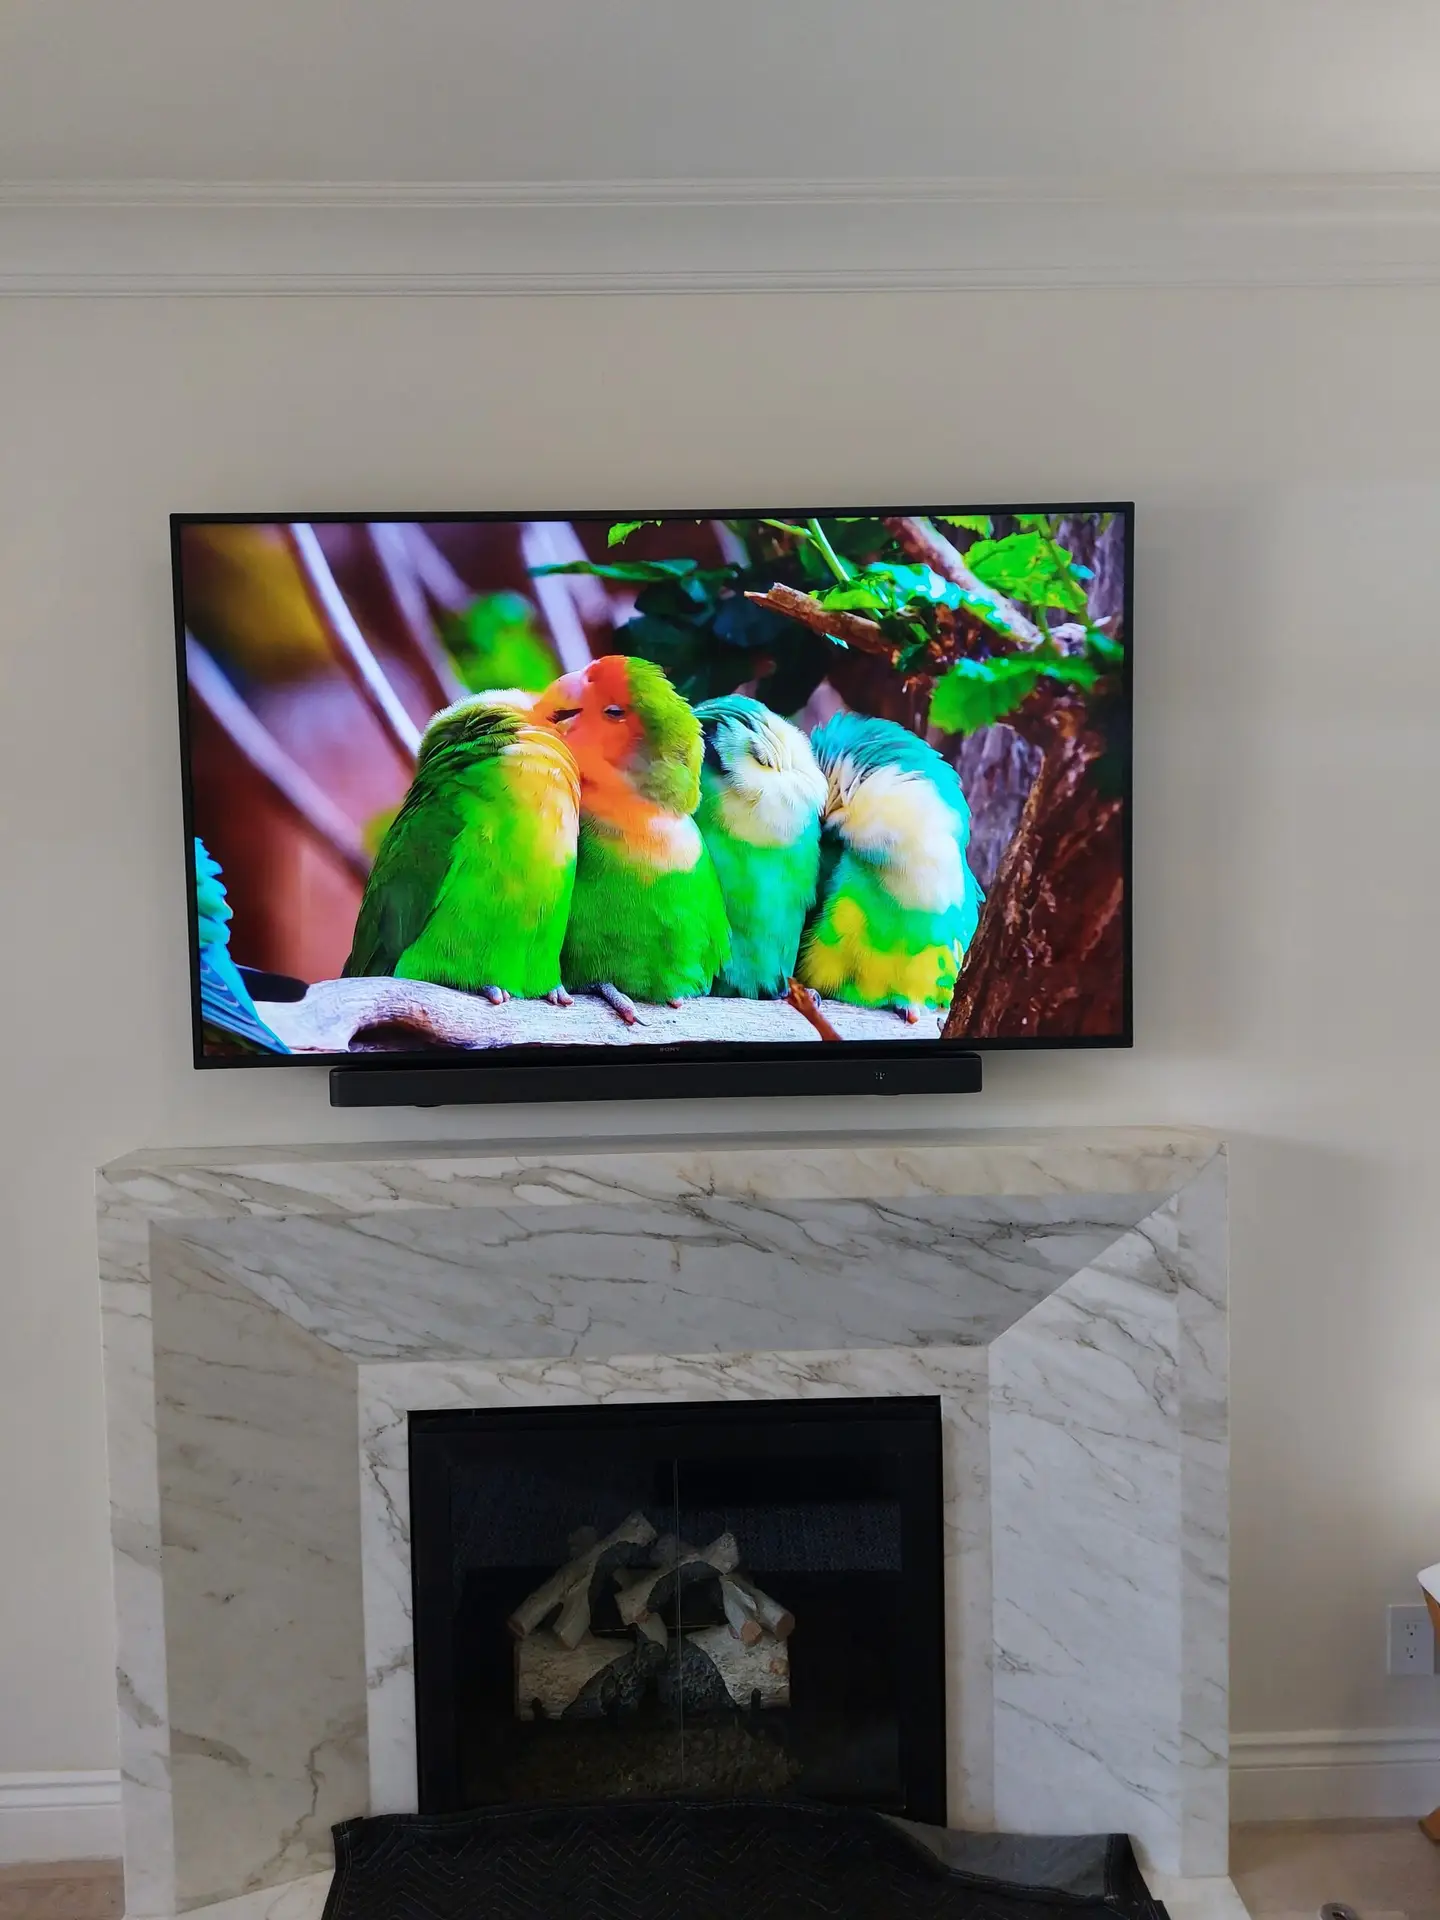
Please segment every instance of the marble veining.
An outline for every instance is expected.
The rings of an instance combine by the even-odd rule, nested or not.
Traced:
[[[415,1716],[410,1545],[408,1414],[411,1410],[637,1404],[938,1394],[946,1420],[947,1639],[953,1705],[967,1686],[986,1687],[989,1639],[966,1614],[987,1582],[965,1576],[964,1557],[987,1546],[978,1503],[983,1496],[986,1365],[982,1349],[891,1350],[865,1353],[781,1353],[629,1359],[611,1362],[420,1363],[366,1367],[362,1374],[360,1421],[365,1609],[370,1691],[371,1806],[374,1811],[405,1811],[416,1804]],[[952,1799],[957,1810],[967,1802],[966,1780],[977,1769],[988,1774],[988,1752],[974,1759],[961,1744],[952,1754]]]
[[[332,1819],[414,1802],[413,1645],[409,1603],[408,1416],[410,1409],[925,1392],[941,1397],[952,1817],[975,1827],[1127,1826],[1166,1873],[1224,1873],[1226,1767],[1225,1173],[1219,1143],[1200,1132],[1101,1130],[728,1142],[528,1143],[507,1148],[326,1148],[131,1155],[103,1172],[98,1191],[115,1557],[128,1914],[139,1920],[211,1904],[281,1920],[318,1885]]]
[[[278,1311],[356,1359],[563,1356],[611,1357],[640,1350],[670,1353],[988,1343],[1166,1196],[1140,1194],[998,1198],[944,1196],[750,1201],[709,1194],[602,1204],[580,1199],[564,1207],[505,1204],[454,1212],[421,1209],[383,1215],[229,1224],[187,1233]]]

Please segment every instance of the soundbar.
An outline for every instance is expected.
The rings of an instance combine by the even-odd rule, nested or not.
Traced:
[[[979,1093],[982,1085],[981,1056],[968,1052],[935,1053],[895,1049],[878,1056],[826,1048],[806,1051],[806,1057],[711,1060],[644,1060],[637,1049],[626,1049],[622,1073],[609,1061],[426,1066],[344,1065],[330,1070],[330,1104],[336,1108],[469,1105],[566,1100],[584,1102],[616,1099],[882,1095]]]

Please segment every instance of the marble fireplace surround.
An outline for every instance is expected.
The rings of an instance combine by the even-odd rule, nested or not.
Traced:
[[[166,1916],[219,1902],[299,1916],[337,1819],[416,1804],[406,1423],[412,1409],[931,1393],[943,1401],[950,1813],[955,1824],[1037,1832],[1125,1829],[1163,1875],[1224,1875],[1227,1845],[1226,1186],[1224,1148],[1202,1132],[1140,1129],[655,1142],[139,1152],[104,1168],[98,1182],[128,1916]]]

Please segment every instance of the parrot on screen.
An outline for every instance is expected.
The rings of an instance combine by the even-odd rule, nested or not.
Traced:
[[[828,786],[805,734],[754,699],[738,694],[705,701],[694,709],[703,729],[704,751],[697,822],[718,874],[730,927],[731,955],[715,982],[716,993],[753,998],[782,998],[794,971],[805,919],[815,900],[820,856],[820,817]]]
[[[575,875],[580,782],[573,757],[558,732],[529,714],[530,694],[500,690],[463,699],[432,717],[423,736],[412,785],[381,841],[367,881],[344,974],[420,980],[478,994],[498,1004],[513,995],[566,1003],[560,954]]]
[[[230,925],[233,916],[219,866],[197,836],[193,844],[202,1023],[206,1043],[248,1051],[288,1054],[291,1050],[263,1021],[229,951]]]
[[[638,1019],[632,1001],[673,1002],[707,993],[730,952],[729,933],[719,879],[695,821],[702,749],[700,722],[657,665],[639,658],[610,654],[558,679],[537,701],[534,713],[558,726],[575,758],[580,778],[580,829],[574,893],[564,947],[564,971],[568,984],[599,993],[629,1025]]]
[[[802,942],[797,972],[803,983],[824,995],[866,1007],[893,1007],[913,1024],[925,1010],[948,1007],[961,962],[975,932],[983,894],[966,860],[971,815],[955,769],[929,744],[896,723],[845,712],[819,727],[810,742],[827,783],[820,901]]]

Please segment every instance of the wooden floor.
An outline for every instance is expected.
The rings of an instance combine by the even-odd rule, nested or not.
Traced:
[[[1238,1826],[1232,1834],[1232,1875],[1253,1920],[1315,1920],[1321,1904],[1337,1900],[1355,1908],[1363,1920],[1440,1920],[1440,1849],[1426,1840],[1412,1820]],[[119,1920],[124,1905],[118,1865],[103,1862],[0,1867],[0,1920]]]
[[[1232,1830],[1231,1871],[1236,1887],[1254,1920],[1314,1920],[1322,1903],[1343,1901],[1367,1920],[1440,1920],[1440,1848],[1428,1841],[1414,1820],[1346,1821],[1238,1826]]]
[[[123,1912],[123,1890],[118,1862],[0,1866],[0,1920],[117,1920]]]

